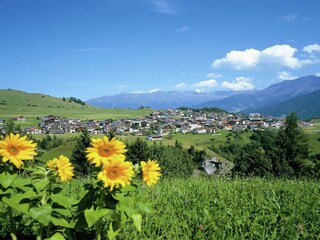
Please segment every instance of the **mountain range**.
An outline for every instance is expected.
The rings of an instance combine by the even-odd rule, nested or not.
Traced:
[[[111,96],[104,96],[88,100],[86,103],[96,106],[100,107],[111,108],[130,108],[134,109],[142,106],[147,107],[147,106],[154,109],[163,109],[185,107],[192,107],[198,104],[209,101],[213,100],[217,100],[232,96],[239,93],[234,91],[225,91],[207,92],[181,91],[170,91],[168,92],[160,91],[149,93],[123,93]]]
[[[285,80],[279,83],[274,84],[262,90],[246,91],[243,92],[229,91],[204,92],[200,93],[189,91],[184,92],[176,91],[165,92],[161,91],[150,93],[137,94],[131,93],[123,93],[112,96],[105,96],[88,100],[86,103],[97,106],[111,108],[138,108],[142,106],[148,106],[155,109],[160,109],[184,107],[200,108],[207,107],[215,107],[224,109],[230,112],[242,112],[247,114],[251,112],[258,112],[264,115],[280,116],[293,111],[298,113],[300,118],[320,117],[320,77],[310,75],[310,76],[301,77],[294,80]]]

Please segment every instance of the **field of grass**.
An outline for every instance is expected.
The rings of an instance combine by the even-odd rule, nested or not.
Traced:
[[[311,181],[274,180],[250,179],[237,179],[233,180],[223,179],[201,178],[193,179],[173,179],[163,180],[153,188],[141,190],[140,194],[148,195],[157,210],[153,216],[148,216],[143,224],[143,229],[141,233],[136,233],[130,224],[125,228],[120,239],[320,239],[320,193],[319,182]]]
[[[144,197],[148,197],[155,209],[155,213],[144,216],[141,232],[137,232],[131,223],[125,225],[117,239],[147,240],[154,239],[194,239],[198,240],[227,239],[320,239],[320,186],[318,181],[302,180],[264,180],[259,178],[245,179],[210,178],[204,178],[174,179],[161,179],[158,184],[152,187],[139,189],[137,194]],[[66,186],[65,191],[72,194],[76,197],[83,183],[79,180],[74,180]],[[86,229],[75,239],[86,239],[88,231]]]
[[[83,120],[93,119],[97,120],[110,119],[128,118],[141,117],[149,114],[153,110],[147,109],[139,109],[135,110],[129,109],[113,109],[101,108],[88,105],[84,106],[73,102],[63,101],[62,98],[58,98],[47,95],[36,93],[30,93],[14,90],[0,90],[0,119],[4,119],[6,120],[21,115],[26,117],[28,121],[20,121],[15,123],[25,126],[35,125],[39,122],[36,118],[48,115],[52,115],[69,118],[75,118]]]
[[[212,178],[203,177],[199,178],[179,179],[161,179],[158,184],[152,187],[138,189],[137,196],[148,197],[155,209],[155,213],[143,216],[142,231],[138,233],[131,223],[125,225],[117,238],[125,240],[130,239],[144,240],[155,239],[198,239],[202,240],[223,239],[320,239],[320,186],[318,181],[304,180],[266,180],[258,178],[244,179]],[[83,185],[82,180],[76,179],[65,185],[65,192],[77,198],[80,189]],[[84,229],[75,233],[76,239],[88,239],[89,229]],[[6,233],[8,222],[2,221],[2,228],[0,232],[3,237]]]

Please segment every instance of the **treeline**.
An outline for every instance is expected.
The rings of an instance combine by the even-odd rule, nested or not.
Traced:
[[[298,118],[295,113],[291,113],[286,119],[284,127],[279,130],[273,130],[255,131],[250,138],[250,142],[246,144],[243,144],[241,135],[237,133],[229,135],[226,145],[221,145],[218,149],[214,148],[210,148],[215,151],[235,163],[232,171],[233,175],[250,176],[257,176],[266,177],[270,176],[275,177],[311,177],[320,178],[320,154],[315,155],[311,155],[309,147],[308,137],[298,125]]]
[[[68,102],[73,102],[77,103],[81,105],[85,105],[85,102],[78,98],[73,97],[69,97],[71,98],[68,98]],[[64,97],[61,99],[64,101],[66,101],[66,98]]]

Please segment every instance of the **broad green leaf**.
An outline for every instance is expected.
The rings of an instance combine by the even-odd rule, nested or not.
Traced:
[[[69,210],[60,208],[53,208],[52,211],[60,214],[63,216],[68,217],[72,214],[71,213]]]
[[[61,194],[56,194],[51,196],[52,201],[57,203],[62,206],[66,208],[69,208],[78,203],[78,201],[71,197],[66,197],[65,195]]]
[[[42,190],[49,184],[49,180],[41,180],[43,181],[38,181],[33,184],[35,187],[38,193]]]
[[[26,191],[30,190],[31,187],[32,189],[31,181],[28,179],[23,178],[19,178],[15,180],[13,184],[13,187],[17,188],[21,190]]]
[[[108,239],[113,240],[111,239],[115,239],[118,234],[120,230],[120,228],[115,231],[114,231],[112,223],[110,223],[109,226],[109,230],[107,232]]]
[[[2,198],[2,200],[3,202],[12,208],[16,210],[24,213],[28,213],[29,205],[29,203],[21,203],[21,200],[25,198],[25,195],[23,194],[16,194],[9,198],[5,197]]]
[[[98,220],[110,212],[110,211],[111,210],[107,209],[94,210],[93,207],[92,208],[85,210],[84,215],[89,228],[90,227],[93,226]]]
[[[45,226],[47,226],[49,223],[50,222],[52,209],[50,205],[48,204],[44,204],[46,205],[43,205],[38,208],[31,208],[29,212],[31,217],[36,220],[38,221]]]
[[[142,219],[142,218],[141,214],[134,214],[130,216],[133,220],[133,223],[136,228],[139,232],[141,231]]]
[[[139,209],[144,212],[147,213],[153,213],[154,211],[154,209],[151,203],[147,201],[145,202],[138,202]]]
[[[56,233],[47,240],[65,240],[64,236],[59,232]]]
[[[59,218],[51,217],[51,221],[55,226],[59,226],[67,228],[72,228],[72,226],[65,220],[61,218]]]
[[[17,174],[10,174],[7,172],[2,172],[0,175],[0,183],[5,189],[9,187],[13,183],[17,176]]]

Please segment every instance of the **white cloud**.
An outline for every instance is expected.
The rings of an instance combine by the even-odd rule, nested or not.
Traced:
[[[198,93],[204,92],[204,89],[195,89],[194,91]]]
[[[177,32],[184,32],[189,30],[189,28],[185,26],[182,27],[175,30]]]
[[[277,77],[278,79],[283,80],[292,80],[298,78],[298,77],[291,74],[290,72],[282,71],[281,73],[280,71]]]
[[[222,74],[210,73],[208,73],[207,76],[208,78],[213,79],[222,77]]]
[[[144,92],[142,91],[135,91],[131,93],[135,94],[142,94]]]
[[[157,88],[153,89],[151,89],[150,88],[149,93],[153,93],[159,91],[161,91],[161,89]]]
[[[252,81],[251,78],[243,77],[241,76],[236,78],[235,81],[231,82],[224,81],[221,85],[222,87],[230,89],[235,91],[239,91],[250,90],[254,89],[254,86],[251,81]]]
[[[195,83],[194,86],[201,88],[205,88],[203,87],[209,88],[213,88],[217,86],[218,84],[216,80],[212,79],[211,80],[207,80]]]
[[[318,44],[311,44],[313,45],[308,45],[304,47],[303,46],[303,51],[309,53],[309,54],[313,54],[315,52],[320,52],[320,45]]]
[[[177,14],[177,12],[171,4],[166,0],[150,0],[151,5],[152,4],[155,11],[161,13],[173,15]]]
[[[316,72],[318,73],[315,73],[315,77],[316,76],[320,77],[320,72]]]
[[[184,88],[188,86],[186,84],[182,82],[182,83],[177,84],[175,87],[178,88]]]
[[[297,15],[295,14],[286,14],[288,15],[281,16],[280,19],[282,21],[287,22],[289,23],[294,21],[297,20]]]
[[[298,58],[294,57],[294,55],[297,50],[289,45],[275,45],[260,51],[252,48],[241,51],[233,50],[227,53],[225,57],[220,59],[216,59],[212,64],[212,68],[217,68],[223,66],[229,66],[238,70],[244,69],[248,69],[256,67],[262,65],[268,65],[284,67],[295,69],[300,68],[304,62],[299,60]]]
[[[244,51],[239,51],[233,50],[227,53],[225,57],[224,58],[215,60],[212,64],[212,67],[217,68],[215,67],[219,67],[223,65],[230,65],[236,68],[236,69],[240,69],[254,67],[258,62],[260,53],[258,50],[252,49],[247,49]]]
[[[119,88],[127,88],[127,86],[125,85],[119,85]]]

